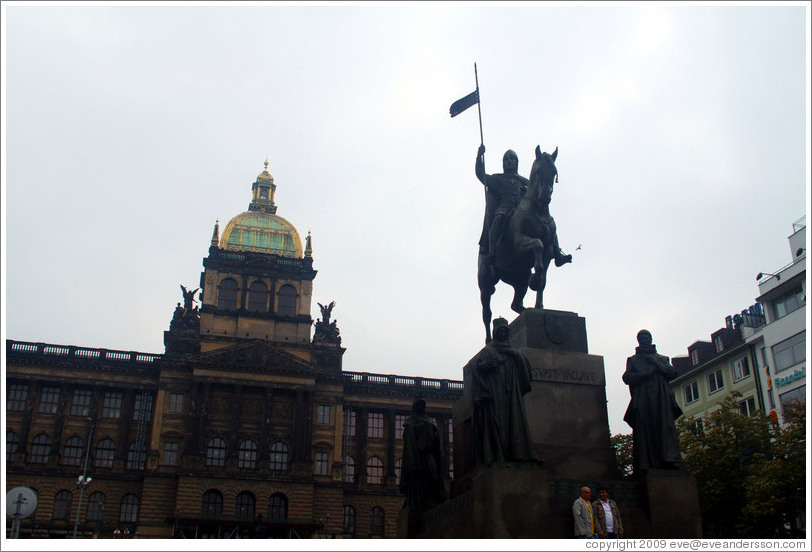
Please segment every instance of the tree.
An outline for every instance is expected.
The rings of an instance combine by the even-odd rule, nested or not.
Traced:
[[[798,515],[805,511],[806,432],[805,423],[805,403],[796,403],[785,406],[785,417],[789,420],[785,426],[776,431],[769,456],[755,458],[752,471],[745,484],[747,500],[744,512],[748,525],[762,525],[776,529],[775,537],[805,538],[804,530],[799,528]]]
[[[719,403],[720,409],[713,413],[699,428],[692,418],[682,418],[677,422],[685,468],[697,481],[705,536],[711,538],[747,537],[754,538],[790,537],[790,532],[786,524],[792,520],[797,512],[804,510],[805,463],[805,411],[800,407],[793,421],[783,428],[761,411],[748,417],[740,412],[738,401],[741,393],[733,392]]]
[[[632,458],[633,434],[621,434],[619,433],[610,437],[610,443],[614,451],[617,466],[620,476],[627,477],[632,475]]]

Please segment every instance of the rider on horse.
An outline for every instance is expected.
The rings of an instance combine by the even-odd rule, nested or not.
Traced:
[[[528,186],[528,180],[518,174],[518,157],[513,150],[506,151],[503,157],[503,173],[489,175],[485,173],[484,160],[485,145],[480,145],[475,166],[476,175],[486,188],[486,206],[482,232],[479,242],[480,254],[486,255],[487,262],[492,265],[496,252],[496,248],[503,232],[506,220],[516,205]]]

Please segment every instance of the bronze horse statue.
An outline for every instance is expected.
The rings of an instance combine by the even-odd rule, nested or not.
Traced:
[[[514,287],[514,297],[510,308],[519,314],[524,310],[523,301],[528,288],[537,292],[534,308],[543,309],[543,293],[546,283],[546,272],[552,259],[558,267],[572,261],[572,255],[564,255],[559,246],[554,218],[550,215],[549,207],[554,184],[557,180],[557,170],[555,166],[558,148],[551,154],[544,152],[537,146],[527,189],[521,196],[515,209],[510,216],[497,246],[495,259],[492,266],[481,253],[478,259],[478,283],[481,297],[483,321],[486,329],[486,344],[492,340],[490,327],[492,315],[490,303],[496,285],[500,280]]]

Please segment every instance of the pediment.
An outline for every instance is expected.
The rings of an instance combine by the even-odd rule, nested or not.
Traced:
[[[272,343],[260,340],[253,340],[248,342],[203,353],[190,359],[195,364],[221,369],[258,371],[267,372],[291,372],[313,374],[321,372],[312,363],[285,351]]]

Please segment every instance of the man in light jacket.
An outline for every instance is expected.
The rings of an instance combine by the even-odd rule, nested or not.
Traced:
[[[604,486],[598,486],[598,493],[599,499],[592,503],[592,509],[594,516],[595,524],[595,528],[600,538],[623,538],[623,528],[621,516],[616,502],[610,499],[608,489]]]
[[[575,538],[587,539],[598,538],[597,534],[597,527],[593,513],[593,509],[590,503],[591,495],[591,489],[588,487],[582,487],[580,497],[573,503],[574,531]]]

